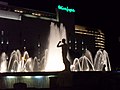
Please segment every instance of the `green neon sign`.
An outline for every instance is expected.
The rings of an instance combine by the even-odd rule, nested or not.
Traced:
[[[67,6],[68,7],[64,7],[60,5],[58,5],[58,9],[63,10],[67,12],[71,12],[69,13],[75,12],[75,9],[71,9]]]

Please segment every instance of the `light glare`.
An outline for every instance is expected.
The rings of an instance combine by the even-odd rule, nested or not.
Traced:
[[[6,76],[6,78],[17,78],[14,76]]]

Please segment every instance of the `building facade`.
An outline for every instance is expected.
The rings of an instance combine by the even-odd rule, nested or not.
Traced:
[[[98,49],[105,49],[105,35],[102,31],[98,29],[88,28],[78,25],[75,25],[75,45],[74,50],[78,56],[78,57],[82,55],[82,52],[86,49],[90,50],[91,54],[92,52],[93,54],[94,55]],[[69,42],[70,44],[70,41]],[[70,48],[71,50],[71,47]]]

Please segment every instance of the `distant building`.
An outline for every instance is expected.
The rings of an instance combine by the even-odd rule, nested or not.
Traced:
[[[45,33],[47,39],[47,37],[49,33],[50,27],[50,23],[53,22],[57,24],[59,26],[61,22],[65,26],[67,39],[68,38],[70,38],[72,42],[72,46],[74,47],[74,13],[67,12],[66,10],[61,10],[56,7],[56,13],[53,13],[42,11],[31,9],[20,7],[8,5],[10,4],[8,3],[1,2],[0,5],[0,39],[0,50],[1,52],[5,51],[13,52],[11,51],[18,48],[20,49],[24,47],[24,50],[28,49],[33,50],[29,52],[35,53],[32,51],[36,51],[36,47],[38,49],[39,47],[39,50],[42,46],[41,47],[39,46],[42,41],[44,41],[45,38],[42,33]],[[35,37],[31,39],[27,37],[33,36],[33,31],[34,29]],[[31,42],[33,44],[28,44],[27,42]],[[15,38],[14,36],[12,32],[14,32],[15,36]],[[66,9],[68,9],[67,6]],[[44,38],[43,40],[41,39]],[[35,41],[38,40],[37,42]],[[69,10],[71,10],[70,8]],[[25,28],[26,27],[28,28]],[[29,28],[30,27],[32,28]],[[44,32],[43,31],[44,29]],[[28,33],[29,32],[31,33]],[[13,40],[14,39],[14,42]],[[45,45],[44,46],[45,48]]]
[[[88,28],[78,25],[76,25],[75,26],[74,20],[74,13],[69,13],[65,11],[59,10],[58,9],[56,13],[50,13],[42,11],[36,10],[25,8],[19,7],[8,5],[8,3],[0,2],[0,16],[1,20],[5,20],[2,18],[9,19],[13,19],[19,21],[25,20],[23,19],[29,18],[42,19],[46,21],[51,21],[55,22],[62,23],[66,26],[68,43],[69,43],[69,50],[74,53],[75,53],[75,57],[79,56],[78,57],[82,55],[82,51],[84,51],[86,49],[90,50],[93,54],[94,53],[99,49],[104,49],[105,47],[105,36],[103,32],[101,30],[97,29],[96,30],[92,28]],[[7,35],[8,33],[8,31],[4,31],[5,26],[4,28],[1,24],[0,30],[1,32],[0,38],[1,36],[1,46],[6,43],[7,47],[9,43],[8,36],[7,39],[4,38],[9,35]],[[22,36],[22,32],[19,36],[21,36],[19,38],[23,37]],[[23,40],[19,39],[20,42]],[[75,29],[74,30],[74,25],[75,27]],[[4,34],[1,33],[4,32]],[[21,43],[20,44],[17,45],[21,45]],[[3,42],[6,41],[5,43]],[[6,50],[6,47],[5,48]]]
[[[57,21],[56,18],[56,14],[52,13],[50,13],[42,11],[30,9],[21,7],[12,6],[5,2],[0,2],[0,18],[4,18],[17,20],[21,20],[22,15],[23,16],[33,18],[37,18],[46,20]]]
[[[78,55],[78,56],[82,54],[82,50],[83,52],[86,48],[87,49],[91,51],[91,53],[95,54],[98,49],[104,49],[105,47],[105,36],[103,32],[101,30],[92,28],[87,28],[79,25],[75,25],[75,45],[74,49],[75,51]],[[69,43],[71,43],[70,40]],[[70,49],[72,48],[70,47],[69,47]]]

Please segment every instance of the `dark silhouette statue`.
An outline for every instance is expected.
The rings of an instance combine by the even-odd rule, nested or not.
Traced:
[[[25,83],[15,83],[13,86],[15,90],[26,90],[27,88],[27,84]]]
[[[66,71],[70,71],[70,63],[67,59],[67,52],[68,46],[65,42],[65,39],[61,39],[63,40],[58,42],[60,43],[57,44],[57,47],[62,47],[62,52],[63,62],[65,65],[65,69]]]

